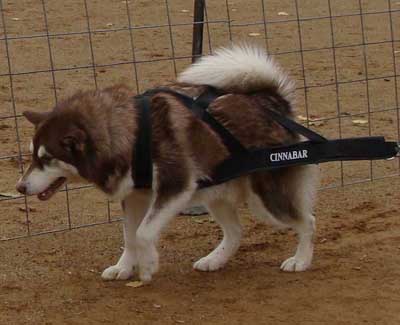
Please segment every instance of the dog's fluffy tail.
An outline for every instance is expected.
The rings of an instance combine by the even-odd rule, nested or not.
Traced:
[[[238,45],[227,48],[221,48],[215,51],[215,54],[203,57],[180,74],[178,78],[179,82],[201,85],[208,85],[227,90],[241,92],[249,92],[266,89],[273,89],[290,102],[294,91],[294,82],[289,79],[287,75],[273,59],[267,55],[265,51],[260,48],[248,45]]]

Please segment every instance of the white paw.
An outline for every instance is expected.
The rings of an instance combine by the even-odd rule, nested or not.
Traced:
[[[147,283],[151,281],[152,279],[152,275],[157,272],[158,268],[158,260],[157,260],[141,265],[139,265],[139,277],[142,282]]]
[[[151,282],[152,278],[152,272],[151,272],[148,270],[142,270],[144,271],[139,271],[139,277],[140,281],[144,283],[148,283]]]
[[[289,258],[282,263],[280,267],[282,271],[289,272],[299,272],[307,270],[311,264],[311,262],[309,261],[304,261],[303,259],[297,258],[295,256]]]
[[[101,276],[103,280],[126,280],[132,277],[134,272],[133,271],[133,267],[125,267],[117,265],[113,265],[104,270]]]
[[[139,271],[139,277],[142,282],[150,282],[152,278],[152,275],[157,272],[159,264],[159,259],[157,251],[155,247],[153,246],[149,246],[151,247],[147,247],[147,249],[143,251],[138,254],[138,259],[139,265],[138,263]]]
[[[227,261],[219,256],[215,256],[209,255],[202,258],[196,262],[194,263],[193,268],[200,271],[215,271],[221,268],[225,265]]]

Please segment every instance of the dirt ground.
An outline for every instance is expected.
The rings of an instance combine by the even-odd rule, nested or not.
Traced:
[[[295,238],[292,233],[275,232],[269,227],[256,222],[243,213],[245,227],[243,243],[239,251],[225,269],[212,273],[202,273],[192,270],[192,263],[210,251],[216,244],[221,235],[220,228],[206,218],[194,219],[179,216],[165,232],[160,243],[161,267],[150,286],[136,288],[127,287],[124,282],[102,282],[100,272],[117,259],[122,243],[121,224],[115,224],[77,230],[23,240],[5,242],[0,245],[0,299],[0,324],[9,324],[205,324],[398,324],[400,300],[400,239],[399,200],[400,180],[396,178],[388,182],[381,181],[320,192],[316,213],[318,230],[316,240],[316,249],[313,267],[305,273],[290,274],[279,271],[279,264],[292,253],[295,246]]]
[[[140,324],[323,324],[398,324],[400,301],[399,259],[400,245],[399,197],[400,181],[398,177],[399,167],[399,161],[328,163],[321,166],[322,182],[316,209],[317,227],[315,262],[309,272],[298,274],[287,274],[279,271],[279,265],[295,249],[295,237],[291,231],[276,231],[254,220],[244,208],[241,213],[245,227],[243,244],[236,256],[224,270],[207,274],[192,271],[192,263],[209,252],[222,236],[219,227],[207,217],[195,218],[179,216],[165,231],[160,243],[161,268],[151,285],[135,289],[125,286],[125,282],[102,282],[100,272],[117,260],[122,244],[121,226],[119,222],[35,237],[5,240],[26,235],[28,227],[31,234],[116,220],[122,215],[118,203],[108,203],[98,191],[73,185],[45,204],[32,197],[26,198],[29,208],[26,212],[25,198],[16,195],[14,188],[22,167],[29,163],[29,155],[18,160],[19,145],[25,155],[33,129],[19,114],[26,109],[47,110],[58,100],[80,89],[108,86],[122,81],[141,91],[169,80],[190,63],[191,41],[192,1],[168,0],[171,22],[178,25],[169,29],[165,1],[128,1],[131,24],[136,27],[129,34],[126,1],[87,0],[92,34],[83,33],[88,27],[84,1],[45,1],[48,24],[50,43],[44,37],[17,38],[23,36],[38,36],[46,32],[42,3],[38,0],[7,0],[2,2],[5,21],[0,22],[0,241],[0,278],[0,324],[99,324],[103,323]],[[398,121],[395,75],[399,73],[399,42],[392,42],[387,0],[362,1],[364,37],[361,28],[358,1],[333,0],[331,4],[332,19],[333,37],[329,17],[301,22],[302,54],[300,48],[295,0],[265,0],[265,16],[268,21],[266,42],[264,24],[255,24],[263,19],[261,0],[236,0],[226,1],[208,1],[209,32],[205,32],[205,53],[227,43],[231,37],[235,41],[245,40],[266,46],[297,83],[297,114],[300,118],[308,113],[313,119],[311,127],[329,137],[375,135],[384,135],[390,140],[398,139]],[[299,15],[303,18],[329,16],[328,1],[299,0]],[[392,12],[393,36],[399,41],[400,11]],[[381,180],[331,189],[326,188],[363,181],[372,177]],[[131,39],[134,45],[137,64],[133,64]],[[392,10],[400,10],[398,1],[391,1]],[[6,44],[13,76],[10,81]],[[232,24],[231,30],[226,23],[228,11]],[[8,41],[3,40],[6,28]],[[372,44],[362,47],[363,41]],[[179,58],[170,61],[172,54]]]

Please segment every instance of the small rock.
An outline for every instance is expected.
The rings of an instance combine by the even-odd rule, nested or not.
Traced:
[[[357,120],[352,120],[352,123],[355,125],[359,126],[363,126],[368,124],[368,120],[365,120],[359,119]]]
[[[136,288],[141,287],[145,284],[143,282],[139,281],[132,281],[134,282],[130,282],[126,284],[126,286]]]
[[[320,126],[325,125],[326,121],[322,120],[321,121],[321,117],[313,115],[312,115],[307,118],[308,117],[301,115],[299,115],[297,116],[298,120],[303,121],[309,121],[309,125],[314,126]]]
[[[17,198],[21,195],[17,194],[5,192],[1,192],[3,193],[0,193],[0,197],[13,198]]]
[[[311,126],[321,126],[325,125],[325,121],[312,121],[308,124]]]
[[[208,214],[208,212],[204,207],[200,206],[195,206],[186,209],[179,214],[183,215],[196,216],[204,215]]]
[[[34,208],[28,207],[28,212],[35,212],[38,211]],[[26,208],[24,207],[19,207],[19,209],[18,207],[19,211],[24,212],[26,212]]]
[[[107,23],[106,26],[108,27],[112,27],[113,25],[113,23]]]
[[[0,126],[0,130],[3,130],[11,128],[11,126],[10,125],[2,124]]]
[[[303,121],[308,121],[308,118],[302,115],[299,115],[297,116],[298,120]]]

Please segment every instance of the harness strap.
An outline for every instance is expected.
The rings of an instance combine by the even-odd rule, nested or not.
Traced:
[[[195,99],[179,92],[163,87],[155,88],[147,91],[141,96],[152,96],[158,93],[166,93],[174,96],[180,100],[184,105],[187,108],[197,117],[207,124],[218,134],[230,153],[231,154],[239,154],[247,152],[247,150],[235,137],[208,112],[209,105],[216,99],[224,94],[224,93],[211,86],[207,86],[207,89]]]
[[[329,140],[319,134],[307,128],[291,119],[286,117],[281,114],[274,111],[275,110],[267,109],[269,115],[280,124],[288,130],[302,135],[309,139],[310,140],[316,142],[322,142],[327,141]]]
[[[238,154],[246,153],[247,149],[243,146],[237,138],[232,135],[232,133],[221,124],[208,112],[208,108],[211,103],[220,96],[224,94],[213,87],[208,86],[206,91],[205,91],[193,101],[193,106],[188,106],[196,115],[200,115],[201,120],[210,126],[220,137],[224,144],[227,148],[231,155]]]
[[[138,131],[133,153],[133,162],[132,175],[134,182],[134,187],[138,189],[147,188],[152,188],[152,152],[151,147],[152,143],[151,124],[151,101],[149,96],[140,95],[134,97],[135,104],[138,114]]]
[[[138,189],[148,188],[152,188],[152,154],[151,145],[152,141],[151,130],[151,97],[156,94],[161,92],[173,95],[181,101],[184,105],[192,111],[194,115],[200,118],[219,134],[224,143],[227,147],[231,154],[244,153],[246,150],[234,136],[214,119],[206,110],[210,103],[222,94],[214,88],[210,87],[196,99],[168,88],[158,87],[147,91],[140,95],[134,96],[134,105],[138,113],[138,131],[133,153],[133,160],[132,177],[134,181],[134,187]]]
[[[355,138],[332,140],[322,142],[306,141],[287,146],[267,149],[260,149],[249,152],[245,154],[232,156],[220,164],[215,170],[210,180],[203,180],[199,182],[199,187],[202,188],[223,183],[230,180],[257,171],[264,170],[271,170],[279,168],[292,166],[323,163],[328,161],[367,160],[386,159],[394,157],[398,152],[398,144],[395,142],[389,142],[385,141],[384,137],[366,137],[362,138]]]

